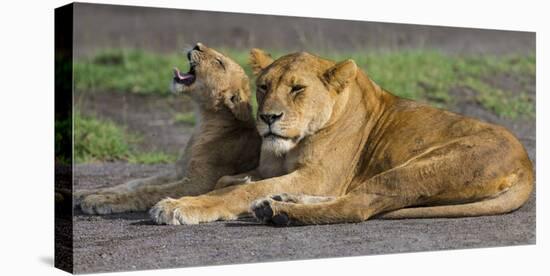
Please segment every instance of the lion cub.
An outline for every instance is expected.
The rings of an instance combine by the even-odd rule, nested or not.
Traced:
[[[251,96],[248,78],[243,69],[236,62],[201,43],[197,44],[187,55],[190,65],[190,71],[184,74],[175,68],[172,86],[173,93],[189,95],[196,106],[197,123],[192,135],[183,153],[177,162],[173,172],[142,179],[133,180],[118,186],[75,192],[75,201],[86,214],[104,214],[134,211],[145,211],[163,198],[199,195],[213,190],[218,179],[223,176],[246,172],[258,166],[261,143],[261,138],[256,130],[250,103]]]

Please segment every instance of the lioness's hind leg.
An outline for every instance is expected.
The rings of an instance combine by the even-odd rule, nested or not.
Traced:
[[[405,208],[392,211],[378,215],[377,218],[386,219],[424,218],[441,218],[464,217],[495,215],[510,212],[520,207],[528,200],[533,188],[533,180],[530,174],[523,177],[519,177],[512,175],[507,178],[508,183],[504,185],[510,186],[510,188],[495,196],[475,202],[461,204],[457,204],[437,206],[417,207]]]

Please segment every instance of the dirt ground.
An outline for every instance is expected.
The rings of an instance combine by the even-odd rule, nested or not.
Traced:
[[[372,220],[363,223],[279,228],[262,225],[248,219],[232,222],[219,222],[190,226],[153,226],[145,213],[137,213],[100,216],[88,216],[74,209],[74,268],[76,273],[152,269],[174,267],[273,261],[466,248],[535,244],[535,193],[528,203],[516,212],[500,216],[451,219]],[[263,19],[253,15],[219,14],[201,12],[94,6],[78,3],[75,17],[79,18],[76,25],[76,56],[83,56],[105,47],[134,47],[163,52],[172,52],[199,39],[213,46],[286,48],[290,50],[307,48],[312,45],[333,49],[378,49],[435,48],[451,54],[482,54],[526,53],[534,51],[535,35],[531,33],[440,28],[422,26],[351,22],[347,21],[332,23],[326,20],[293,18],[282,21],[273,16]],[[191,127],[173,122],[173,113],[189,111],[189,103],[183,98],[133,95],[107,92],[85,93],[81,102],[82,112],[113,120],[144,136],[139,148],[170,151],[179,151],[188,140]],[[74,189],[113,185],[132,179],[171,169],[172,165],[135,165],[122,163],[78,164],[74,171]],[[535,163],[535,119],[508,120],[498,117],[477,103],[468,89],[458,87],[451,92],[455,102],[449,109],[463,114],[506,126],[518,136]],[[518,82],[508,76],[495,76],[493,80],[507,87],[514,87]],[[531,79],[529,93],[535,94],[535,80]],[[178,32],[186,37],[174,35],[174,26],[179,26]],[[347,31],[345,37],[341,31],[344,27]],[[216,21],[224,24],[208,24]]]
[[[520,209],[510,214],[486,217],[449,219],[371,220],[363,223],[276,228],[259,224],[250,219],[231,222],[218,222],[187,226],[160,226],[152,224],[146,213],[133,213],[102,216],[88,216],[75,209],[74,226],[74,268],[76,273],[85,273],[105,271],[136,270],[191,266],[230,264],[364,255],[451,249],[535,244],[535,194],[529,202]],[[104,164],[78,165],[75,170],[76,188],[89,188],[118,183],[133,178],[146,176],[158,171],[171,169],[169,165],[146,166],[117,163]]]
[[[160,151],[168,153],[178,153],[183,149],[190,137],[193,126],[189,124],[175,122],[174,117],[176,113],[193,111],[189,97],[183,96],[176,96],[138,95],[130,93],[98,92],[90,93],[77,93],[75,99],[82,113],[87,115],[91,115],[97,118],[113,121],[118,125],[125,126],[128,132],[139,136],[139,140],[135,145],[137,149],[143,152],[152,151]]]

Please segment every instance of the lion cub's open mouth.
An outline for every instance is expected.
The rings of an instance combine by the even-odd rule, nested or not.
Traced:
[[[180,71],[176,66],[174,69],[174,81],[177,83],[182,84],[188,86],[194,83],[194,82],[196,78],[195,71],[195,67],[192,63],[188,72],[183,74]]]

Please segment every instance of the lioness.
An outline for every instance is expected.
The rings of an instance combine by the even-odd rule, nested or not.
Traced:
[[[378,215],[385,218],[450,217],[492,215],[509,212],[521,206],[528,198],[533,188],[534,177],[531,163],[522,145],[511,133],[504,128],[395,96],[381,88],[350,60],[337,63],[303,52],[286,55],[274,61],[269,55],[259,50],[252,50],[251,61],[257,72],[257,96],[259,104],[257,127],[263,138],[262,153],[268,151],[280,156],[279,164],[272,164],[272,168],[277,168],[279,176],[221,189],[195,197],[185,197],[178,200],[163,200],[152,208],[150,214],[157,223],[184,224],[233,219],[250,211],[261,221],[278,225],[299,224],[320,224],[364,221]]]
[[[256,131],[250,103],[251,98],[248,78],[241,66],[229,58],[198,42],[188,54],[190,69],[188,73],[183,74],[175,68],[172,89],[174,93],[189,95],[196,106],[198,121],[191,137],[173,172],[144,179],[138,179],[113,187],[77,192],[76,198],[84,212],[90,214],[105,214],[132,211],[144,211],[163,198],[170,196],[198,195],[213,190],[217,180],[222,176],[247,171],[257,166],[260,152],[261,138]]]

